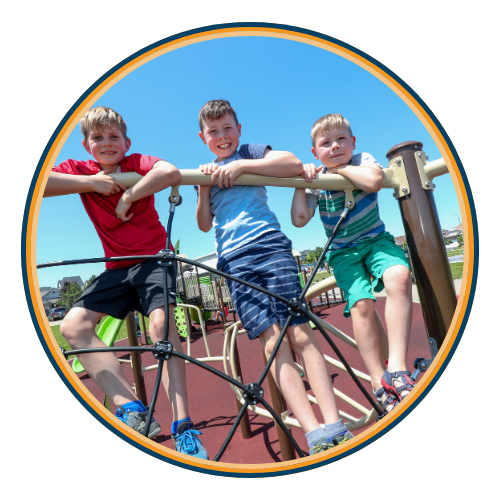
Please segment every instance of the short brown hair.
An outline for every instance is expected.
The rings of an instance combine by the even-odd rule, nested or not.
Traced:
[[[204,119],[208,119],[215,120],[220,119],[223,115],[228,114],[233,117],[238,126],[238,121],[235,110],[233,109],[228,101],[221,99],[217,100],[208,101],[201,109],[198,118],[200,129],[203,133],[203,127]]]
[[[316,121],[313,126],[311,132],[312,146],[315,147],[315,141],[318,135],[324,133],[333,129],[342,127],[347,129],[352,138],[352,133],[350,125],[347,119],[340,114],[329,114],[323,116]]]
[[[128,140],[127,133],[127,126],[123,118],[115,111],[109,108],[100,106],[89,110],[80,121],[80,127],[86,143],[88,143],[89,132],[93,130],[101,131],[105,128],[111,127],[120,129],[126,142]]]

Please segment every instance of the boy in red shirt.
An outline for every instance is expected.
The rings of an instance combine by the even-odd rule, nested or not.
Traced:
[[[131,145],[125,122],[119,114],[109,108],[98,107],[88,111],[81,121],[82,143],[86,151],[93,156],[94,160],[82,161],[69,160],[53,168],[45,190],[44,197],[78,193],[88,214],[96,229],[107,257],[131,255],[154,255],[166,247],[166,232],[154,207],[154,193],[180,182],[180,173],[176,167],[158,158],[138,154],[126,155]],[[103,342],[96,336],[95,328],[100,319],[106,315],[123,319],[129,311],[136,310],[150,317],[149,331],[153,342],[162,340],[165,320],[163,286],[163,274],[161,266],[155,260],[106,262],[106,271],[97,277],[61,323],[61,333],[73,349],[104,347]],[[101,388],[117,408],[116,416],[136,431],[144,434],[147,412],[128,384],[122,367],[113,353],[83,353],[79,359],[89,375]],[[162,379],[172,405],[173,415],[172,433],[176,441],[176,450],[195,457],[209,459],[189,416],[185,366],[184,359],[172,357],[167,363]],[[176,270],[171,266],[169,272],[170,340],[175,350],[182,352],[174,317]],[[106,174],[119,172],[137,172],[144,177],[134,186],[128,189],[120,182]],[[155,437],[161,430],[159,423],[152,420],[148,437]]]

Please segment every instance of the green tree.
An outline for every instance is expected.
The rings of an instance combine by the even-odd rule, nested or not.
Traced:
[[[178,239],[174,247],[175,253],[176,255],[179,254],[180,243],[180,239]]]
[[[310,251],[306,257],[305,262],[309,264],[313,264],[315,261],[312,251],[311,253]]]
[[[320,256],[323,249],[324,248],[317,246],[314,250],[310,251],[309,252],[306,258],[306,263],[312,263],[310,264],[317,262]]]
[[[97,277],[96,275],[92,275],[85,283],[83,288],[82,291],[83,293],[89,287],[96,278]]]
[[[57,306],[64,307],[68,310],[72,308],[75,303],[79,300],[83,292],[82,288],[79,284],[74,281],[69,282],[65,282],[60,292],[61,296],[57,303]]]
[[[458,241],[459,245],[463,245],[463,235],[459,235],[457,238],[457,243]]]

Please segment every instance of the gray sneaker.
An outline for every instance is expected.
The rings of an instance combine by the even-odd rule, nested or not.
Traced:
[[[143,435],[145,435],[145,431],[147,415],[147,407],[145,412],[136,411],[132,411],[128,409],[123,408],[123,406],[118,406],[116,410],[116,416],[123,422],[134,430],[138,432]],[[160,425],[153,417],[150,425],[148,438],[152,438],[158,435],[161,431]]]
[[[335,447],[345,442],[354,437],[349,430],[346,434],[334,436],[330,439],[326,438],[322,438],[315,442],[313,446],[310,449],[310,455],[312,455],[326,451]]]

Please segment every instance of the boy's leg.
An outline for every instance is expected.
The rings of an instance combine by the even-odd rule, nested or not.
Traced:
[[[373,286],[375,291],[380,291],[384,286],[387,292],[386,311],[385,317],[387,325],[389,345],[389,356],[387,369],[384,373],[382,383],[387,394],[391,394],[398,400],[405,396],[413,386],[411,375],[406,369],[406,358],[408,350],[412,311],[411,280],[409,266],[403,251],[395,244],[394,239],[389,233],[383,233],[369,243],[370,251],[365,261],[367,267],[374,277]],[[383,280],[383,286],[379,280]]]
[[[162,380],[172,406],[173,418],[174,422],[185,419],[189,416],[185,360],[172,355],[166,363],[166,368],[162,374]],[[149,328],[151,340],[154,343],[163,339],[165,317],[164,308],[160,307],[151,311]],[[168,339],[172,344],[175,351],[183,352],[183,350],[176,327],[174,315],[174,304],[169,304],[169,332]]]
[[[369,299],[360,299],[350,309],[353,325],[353,332],[361,356],[371,378],[372,387],[376,391],[382,387],[381,378],[385,371],[385,360],[382,359],[382,350],[375,317],[375,304],[373,300]]]
[[[326,362],[318,342],[312,329],[308,323],[289,327],[287,332],[291,347],[298,356],[306,372],[308,381],[317,400],[323,416],[325,424],[332,424],[339,421],[341,417],[339,413],[330,377],[328,373]]]
[[[208,453],[197,436],[203,434],[195,429],[189,416],[185,360],[172,355],[167,362],[162,374],[162,380],[172,407],[172,432],[177,452],[200,458],[209,459]],[[163,339],[165,319],[164,306],[151,310],[149,328],[151,339],[154,343]],[[174,315],[174,305],[169,303],[169,329],[168,340],[172,343],[174,351],[183,352],[183,350],[176,327]]]
[[[387,369],[390,373],[402,371],[406,371],[406,357],[408,352],[412,315],[411,277],[408,268],[402,265],[396,265],[388,268],[383,275],[384,285],[387,293],[387,297],[385,313],[389,342],[389,357]],[[403,384],[395,381],[395,388]],[[400,396],[405,396],[409,391],[404,391]]]
[[[287,402],[291,410],[299,422],[306,435],[311,454],[315,454],[329,449],[353,437],[347,429],[338,415],[331,385],[328,389],[332,397],[337,415],[337,420],[327,424],[325,428],[320,427],[308,398],[301,378],[294,361],[287,336],[286,335],[282,342],[271,367],[271,373]],[[264,349],[266,359],[270,357],[281,331],[278,322],[260,334],[259,338]]]
[[[124,405],[138,399],[127,382],[123,368],[112,352],[96,353],[80,354],[78,358],[90,376],[99,386],[110,399],[115,406]],[[61,333],[73,349],[80,349],[106,347],[104,343],[98,338],[95,332],[95,327],[104,314],[93,311],[80,307],[73,307],[64,319],[61,325]]]
[[[271,368],[272,375],[290,407],[293,413],[301,425],[305,433],[310,432],[320,427],[307,396],[301,377],[295,365],[287,337],[285,336],[278,351]],[[278,324],[274,324],[258,336],[262,345],[267,359],[269,358],[275,346],[281,331]]]

